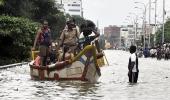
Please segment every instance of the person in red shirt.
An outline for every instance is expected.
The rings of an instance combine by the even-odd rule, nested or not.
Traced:
[[[38,30],[35,38],[34,44],[32,50],[35,50],[35,47],[37,43],[39,46],[39,52],[40,50],[39,54],[41,62],[40,66],[41,65],[42,66],[46,66],[47,64],[47,59],[49,55],[49,51],[51,44],[52,40],[51,39],[51,32],[48,26],[48,22],[45,20],[44,19],[42,27]]]

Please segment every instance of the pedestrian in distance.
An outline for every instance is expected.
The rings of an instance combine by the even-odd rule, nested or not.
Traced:
[[[130,52],[131,54],[129,58],[128,71],[129,82],[132,83],[137,83],[138,79],[139,70],[138,67],[138,58],[136,52],[136,46],[130,46]]]

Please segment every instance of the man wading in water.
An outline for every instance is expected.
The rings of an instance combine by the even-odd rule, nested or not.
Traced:
[[[128,67],[129,73],[128,71],[129,82],[132,83],[137,83],[139,70],[138,67],[138,58],[136,52],[135,54],[136,50],[136,46],[131,46],[130,49],[131,57],[130,55]]]

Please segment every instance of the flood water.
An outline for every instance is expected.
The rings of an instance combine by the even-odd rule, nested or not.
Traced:
[[[127,74],[128,69],[127,68],[128,63],[129,53],[124,51],[108,50],[104,52],[109,62],[109,67],[108,65],[101,68],[102,76],[99,78],[98,83],[93,84],[76,81],[60,81],[62,82],[54,81],[35,81],[30,79],[29,66],[27,65],[19,66],[12,68],[0,70],[0,100],[170,100],[170,61],[163,61],[165,60],[157,61],[156,59],[146,58],[139,58],[139,79],[137,84],[129,84]]]

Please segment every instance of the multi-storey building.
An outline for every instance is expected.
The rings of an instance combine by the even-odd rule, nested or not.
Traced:
[[[66,14],[69,13],[67,14],[73,15],[77,15],[83,17],[82,4],[82,0],[56,0],[57,2],[58,3],[62,5],[63,5],[64,10]]]
[[[128,42],[128,37],[129,33],[128,30],[129,30],[127,26],[122,26],[120,30],[121,38],[121,47],[128,47],[129,43]]]
[[[143,43],[142,36],[143,38],[142,29],[142,28],[138,26],[139,27],[135,27],[132,25],[128,25],[126,26],[122,26],[121,29],[121,46],[123,47],[127,47],[127,48],[131,45],[136,45],[141,46]]]
[[[120,27],[116,26],[111,26],[107,27],[104,27],[104,36],[107,41],[108,42],[109,42],[112,48],[119,48],[121,44],[120,35]]]

